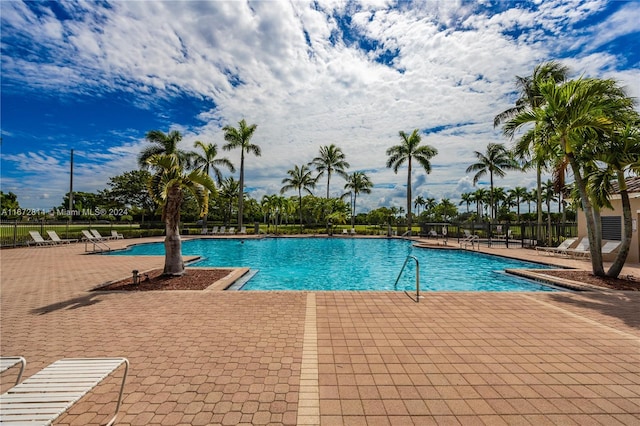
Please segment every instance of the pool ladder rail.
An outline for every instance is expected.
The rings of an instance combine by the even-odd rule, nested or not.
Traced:
[[[419,282],[420,276],[419,262],[417,258],[412,255],[408,255],[404,262],[399,274],[394,284],[394,290],[397,290],[397,285],[402,275],[402,274],[410,259],[414,259],[416,266],[416,291],[415,298],[405,290],[404,293],[417,303],[419,303],[419,299],[424,296],[420,296],[420,286]]]

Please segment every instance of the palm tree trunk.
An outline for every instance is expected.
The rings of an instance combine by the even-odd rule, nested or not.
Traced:
[[[623,216],[623,234],[620,248],[613,263],[607,272],[607,276],[614,277],[618,277],[626,261],[630,248],[632,236],[632,215],[629,197],[623,173],[621,172],[617,172],[618,181],[619,185],[622,204]]]
[[[574,179],[580,193],[582,206],[585,215],[588,234],[592,267],[593,274],[597,276],[605,276],[602,259],[601,244],[601,236],[600,232],[597,228],[597,222],[600,222],[595,218],[599,217],[599,212],[596,211],[592,205],[586,190],[586,185],[584,180],[581,175],[579,166],[572,153],[567,153],[572,170],[574,175]]]
[[[411,236],[411,228],[412,224],[411,211],[411,196],[412,198],[411,189],[411,175],[412,167],[411,158],[409,155],[408,163],[408,167],[407,190],[407,221],[408,235]]]
[[[182,199],[182,193],[179,187],[174,186],[169,189],[167,200],[164,211],[166,237],[164,242],[165,248],[165,263],[163,273],[165,275],[173,275],[178,276],[183,275],[185,270],[181,250],[181,240],[179,232],[180,212],[180,207]]]
[[[242,148],[241,153],[241,158],[240,171],[239,184],[238,207],[238,228],[241,229],[243,225],[243,208],[244,174],[244,151]]]
[[[536,240],[541,242],[543,221],[542,212],[542,176],[541,178],[542,170],[541,171],[542,165],[538,161],[536,173],[537,193],[536,207],[537,211],[537,217]]]
[[[300,234],[302,234],[302,203],[301,188],[298,188],[299,194],[299,211],[300,229]]]

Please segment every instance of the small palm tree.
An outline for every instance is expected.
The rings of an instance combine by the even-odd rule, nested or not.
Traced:
[[[206,198],[205,194],[206,190],[216,193],[215,185],[211,178],[200,170],[196,170],[186,173],[177,152],[172,154],[154,154],[147,158],[147,164],[155,170],[148,184],[149,191],[154,199],[162,208],[162,219],[165,223],[165,262],[163,274],[168,275],[183,275],[185,271],[181,250],[181,242],[179,230],[180,216],[180,211],[184,196],[184,192],[187,191],[193,194],[199,205],[202,212],[206,211],[204,204]]]
[[[351,191],[343,195],[352,194],[353,196],[351,206],[351,228],[354,228],[354,222],[356,214],[356,201],[358,193],[363,193],[370,194],[373,187],[373,185],[366,173],[360,171],[356,171],[347,177],[347,182],[343,188]]]
[[[501,177],[505,176],[507,170],[514,170],[520,168],[510,153],[503,144],[489,143],[485,154],[474,150],[474,154],[479,161],[469,166],[466,171],[467,173],[476,172],[473,178],[473,184],[476,185],[480,178],[488,174],[490,178],[490,204],[491,210],[490,217],[491,221],[495,219],[494,201],[494,175]]]
[[[283,179],[281,183],[285,184],[281,189],[281,194],[289,190],[294,189],[298,190],[298,198],[299,204],[298,208],[299,212],[300,229],[300,233],[302,233],[303,220],[302,219],[302,193],[303,191],[311,195],[313,195],[311,191],[316,186],[317,178],[312,177],[311,170],[304,164],[300,166],[294,166],[294,168],[287,171],[289,177]]]
[[[421,137],[417,128],[410,135],[400,130],[399,135],[402,140],[401,144],[393,146],[386,151],[388,158],[386,166],[393,169],[395,174],[406,161],[407,165],[407,197],[406,201],[407,213],[407,227],[410,236],[412,221],[411,208],[412,192],[411,188],[412,168],[412,161],[416,160],[428,175],[431,170],[431,165],[430,161],[438,152],[434,147],[427,145],[420,145],[421,141]]]
[[[224,151],[239,148],[241,152],[240,163],[240,171],[239,182],[240,190],[238,196],[238,227],[242,229],[243,223],[244,179],[244,173],[245,153],[252,153],[256,156],[261,156],[261,150],[259,146],[251,143],[250,141],[257,127],[256,123],[248,126],[244,118],[238,124],[238,128],[229,125],[223,126],[224,138],[227,143],[223,147]]]
[[[459,205],[466,204],[466,212],[468,215],[470,207],[470,203],[473,202],[473,193],[464,193],[462,194],[461,195],[461,200],[459,204]]]
[[[330,189],[330,183],[331,175],[335,173],[347,179],[346,169],[350,167],[349,163],[345,160],[345,156],[341,149],[333,144],[327,146],[320,146],[319,156],[315,157],[309,164],[315,166],[318,173],[317,178],[322,177],[326,171],[327,175],[327,189],[326,198],[329,199]]]

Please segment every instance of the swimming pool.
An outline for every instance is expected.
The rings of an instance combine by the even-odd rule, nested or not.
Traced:
[[[555,289],[530,280],[523,279],[504,273],[505,269],[515,268],[536,269],[548,267],[544,265],[462,250],[436,250],[413,247],[412,241],[392,239],[325,238],[266,238],[262,239],[198,239],[182,242],[183,255],[200,255],[203,259],[190,266],[231,267],[248,267],[258,272],[242,286],[242,290],[342,290],[359,291],[393,291],[396,279],[407,256],[413,254],[420,262],[420,286],[422,291],[555,291]],[[124,251],[110,253],[114,255],[164,255],[164,247],[162,243],[136,245]],[[415,262],[409,262],[397,285],[398,290],[415,290]]]

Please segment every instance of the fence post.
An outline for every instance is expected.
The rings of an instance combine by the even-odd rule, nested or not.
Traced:
[[[13,246],[14,248],[17,247],[17,219],[14,219],[14,224],[13,241]]]

